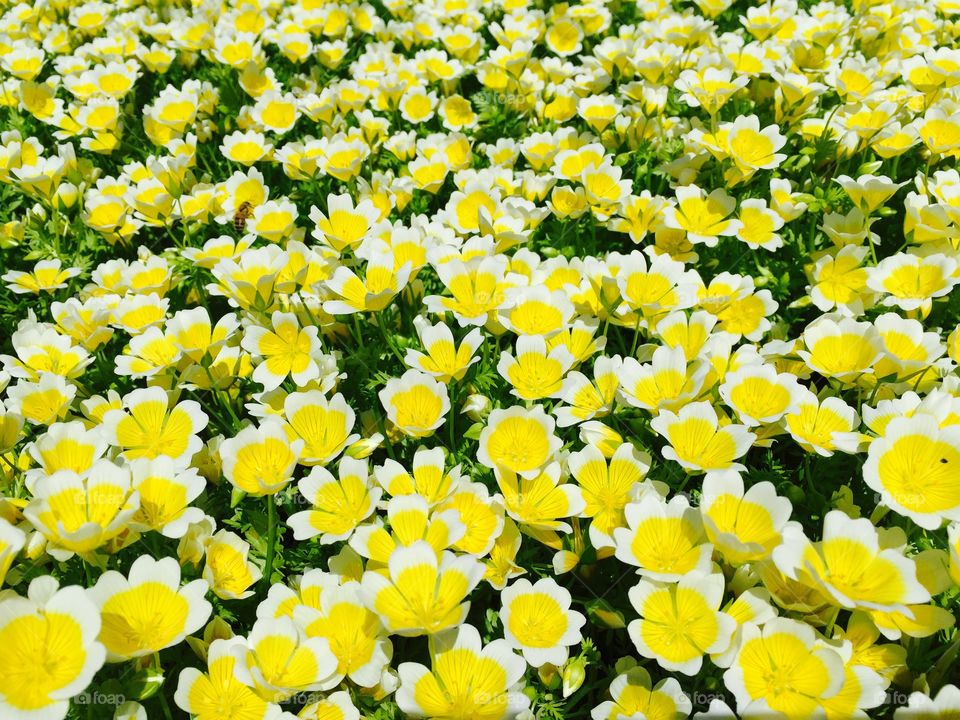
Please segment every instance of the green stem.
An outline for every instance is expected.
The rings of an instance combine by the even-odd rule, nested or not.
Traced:
[[[639,338],[639,326],[643,317],[638,313],[636,322],[634,328],[634,335],[631,347],[630,353],[630,357],[635,357],[636,352]]]
[[[161,686],[157,693],[161,707],[165,720],[172,720],[172,714],[166,697],[164,692],[164,688]],[[154,653],[154,658],[155,670],[158,675],[162,675],[162,667],[160,662],[159,653]]]
[[[404,357],[396,346],[392,337],[389,332],[388,332],[383,319],[383,311],[373,313],[376,319],[377,324],[386,343],[392,352],[403,365],[404,363]]]
[[[355,333],[357,337],[357,342],[361,350],[364,348],[364,344],[362,332],[361,328],[360,323],[359,313],[353,313],[353,321]]]
[[[378,415],[377,421],[379,429],[384,439],[384,444],[390,458],[396,461],[397,460],[392,443],[390,440],[383,415]]]
[[[267,588],[269,588],[273,567],[276,541],[277,531],[277,514],[275,498],[271,495],[266,495],[267,507],[267,543],[265,563],[262,581]]]
[[[450,444],[449,450],[453,453],[457,447],[455,428],[455,420],[457,413],[458,395],[456,381],[451,378],[451,380],[447,387],[449,392],[450,406],[448,421],[449,440]]]
[[[873,262],[874,266],[878,265],[878,260],[874,243],[870,237],[867,238],[869,247],[871,258]]]
[[[435,637],[432,633],[427,635],[428,641],[428,648],[431,661],[431,667],[436,668],[437,653]]]
[[[832,638],[833,632],[834,627],[838,618],[840,611],[840,607],[836,607],[833,612],[824,632],[824,636],[828,638],[828,639]]]

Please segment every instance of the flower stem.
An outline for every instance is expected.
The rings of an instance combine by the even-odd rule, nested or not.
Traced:
[[[273,568],[277,531],[277,516],[276,503],[272,495],[266,495],[267,507],[267,542],[265,563],[262,581],[267,588],[269,588]]]
[[[380,330],[385,342],[390,350],[397,358],[401,364],[404,364],[404,357],[397,347],[391,335],[385,325],[382,311],[373,313],[376,319],[377,324]]]
[[[157,694],[165,720],[172,720],[172,714],[166,697],[164,693],[164,687],[161,685],[157,692]],[[158,676],[162,676],[162,669],[159,654],[158,652],[154,654],[154,671]]]

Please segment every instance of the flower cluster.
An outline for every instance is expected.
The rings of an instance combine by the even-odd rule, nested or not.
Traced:
[[[479,0],[0,0],[0,719],[11,720],[194,718],[201,720],[487,720],[946,717],[960,712],[960,171],[960,4],[946,0],[841,1]]]

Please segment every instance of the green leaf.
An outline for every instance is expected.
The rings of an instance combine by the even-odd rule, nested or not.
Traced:
[[[466,438],[472,440],[478,440],[482,431],[486,425],[480,422],[472,424],[462,436]]]

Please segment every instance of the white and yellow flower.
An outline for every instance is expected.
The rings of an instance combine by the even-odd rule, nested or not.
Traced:
[[[443,383],[462,380],[470,366],[481,360],[474,355],[484,339],[479,328],[472,329],[458,344],[455,340],[452,332],[448,326],[443,323],[432,325],[422,316],[417,316],[414,320],[414,325],[424,349],[424,353],[408,347],[404,360],[408,367],[427,373]]]
[[[465,619],[470,603],[464,600],[484,576],[485,566],[473,557],[444,552],[439,559],[433,548],[425,541],[418,541],[407,547],[399,547],[392,553],[388,565],[389,577],[374,571],[365,571],[361,582],[363,598],[372,611],[376,612],[390,633],[406,636],[429,635],[460,625]]]
[[[85,555],[102,547],[122,534],[127,528],[139,507],[139,495],[133,488],[129,468],[119,466],[108,460],[102,459],[93,464],[88,474],[81,475],[69,470],[61,470],[43,479],[34,489],[34,496],[23,512],[37,530],[47,538],[49,552],[63,561],[75,554]]]
[[[559,585],[552,578],[543,578],[532,584],[526,579],[517,580],[501,592],[501,607],[499,615],[504,628],[504,637],[511,647],[521,652],[525,660],[533,667],[539,667],[547,663],[557,666],[564,665],[569,655],[569,646],[576,644],[582,640],[581,629],[587,620],[582,614],[571,609],[571,596],[569,591]]]
[[[0,586],[2,586],[11,567],[17,556],[26,544],[27,536],[25,532],[4,518],[0,518]]]
[[[558,532],[569,533],[573,529],[564,519],[581,515],[586,504],[579,486],[562,481],[562,470],[559,462],[551,462],[536,476],[530,478],[501,468],[496,472],[497,482],[503,496],[504,506],[507,512],[519,525],[523,531],[555,549],[561,547]]]
[[[794,410],[803,390],[795,376],[789,373],[778,373],[771,364],[751,364],[727,373],[723,383],[719,388],[719,393],[724,402],[737,413],[738,418],[747,426],[751,427],[778,422],[788,411]]]
[[[123,409],[111,408],[103,415],[102,428],[109,444],[121,449],[121,455],[128,460],[143,458],[151,459],[165,455],[176,461],[188,460],[200,450],[202,443],[198,435],[207,426],[208,418],[195,401],[188,400],[177,403],[171,407],[171,398],[160,386],[133,390],[123,398]]]
[[[21,380],[7,389],[7,400],[5,404],[8,411],[19,415],[32,425],[50,425],[65,418],[76,395],[77,387],[63,377],[53,373],[41,372],[38,381]]]
[[[736,208],[736,200],[720,187],[708,193],[695,185],[688,185],[676,188],[677,206],[667,206],[664,211],[663,222],[666,227],[685,232],[690,243],[703,243],[710,247],[716,246],[721,236],[733,236],[740,232],[742,227],[741,221],[732,217]]]
[[[618,720],[640,716],[648,718],[687,718],[692,708],[692,703],[682,689],[677,679],[672,677],[666,678],[654,684],[647,670],[635,664],[633,666],[617,675],[610,685],[609,691],[611,699],[602,702],[591,711],[591,720]]]
[[[206,489],[206,480],[193,468],[184,468],[166,456],[162,455],[152,459],[140,458],[133,461],[129,465],[132,475],[132,484],[139,496],[139,508],[130,520],[130,527],[139,532],[156,531],[169,538],[180,538],[185,534],[190,524],[200,521],[204,515],[202,509],[189,506]]]
[[[317,328],[313,326],[301,327],[296,314],[277,311],[271,317],[271,329],[257,325],[248,325],[245,330],[241,346],[258,360],[252,378],[267,390],[274,390],[289,376],[300,387],[319,377],[320,371],[316,358],[321,349]]]
[[[619,377],[620,386],[619,393],[623,401],[630,406],[650,411],[675,410],[683,407],[698,396],[703,389],[710,365],[699,360],[688,361],[685,351],[681,346],[672,347],[660,346],[655,349],[649,363],[642,364],[632,357],[623,359]]]
[[[36,481],[44,475],[49,476],[60,470],[69,470],[79,474],[86,474],[96,461],[106,453],[108,444],[99,427],[88,429],[81,421],[71,421],[64,423],[54,423],[28,447],[30,455],[39,467],[27,471],[27,485],[32,488]],[[5,448],[8,443],[0,443]]]
[[[822,703],[838,694],[844,683],[844,661],[839,653],[822,640],[818,640],[814,629],[805,623],[785,618],[776,618],[764,624],[762,629],[753,624],[744,625],[741,645],[733,664],[723,675],[724,683],[736,698],[738,714],[749,717],[775,713],[796,720],[824,714]]]
[[[305,466],[324,465],[333,461],[345,448],[360,440],[360,434],[350,432],[354,427],[356,415],[340,392],[329,398],[319,390],[290,393],[284,400],[284,417],[292,433],[292,440],[300,439],[305,443],[298,462]]]
[[[223,474],[231,484],[239,490],[254,496],[275,494],[287,486],[292,479],[293,472],[304,447],[304,440],[290,441],[282,424],[277,419],[269,419],[258,427],[251,425],[240,431],[235,437],[225,440],[220,446],[219,453],[221,457]]]
[[[223,720],[225,707],[235,715],[253,720],[278,720],[281,713],[280,707],[263,699],[251,688],[238,680],[236,669],[239,661],[233,648],[244,648],[245,640],[241,636],[227,639],[216,639],[211,643],[207,652],[207,669],[205,673],[194,667],[183,668],[180,673],[174,699],[179,708],[200,720]]]
[[[512,387],[511,394],[523,400],[532,401],[556,396],[561,390],[565,372],[572,366],[574,359],[565,346],[558,345],[548,351],[545,337],[538,335],[523,335],[516,340],[516,357],[508,351],[502,352],[496,370]]]
[[[338,267],[325,285],[338,298],[325,301],[323,305],[324,311],[333,315],[346,315],[365,312],[377,312],[386,308],[407,285],[412,273],[412,263],[408,261],[398,266],[392,252],[376,253],[367,261],[364,274],[362,278],[349,268],[343,265]]]
[[[413,662],[401,663],[398,669],[400,680],[396,701],[401,710],[410,716],[452,720],[456,718],[470,718],[490,720],[511,720],[528,708],[530,700],[519,688],[526,666],[522,658],[516,655],[505,640],[495,640],[484,646],[479,633],[472,625],[465,624],[436,638],[432,669]]]
[[[118,662],[153,654],[179,643],[187,636],[195,632],[205,624],[213,607],[203,598],[209,588],[205,579],[194,580],[181,587],[180,569],[175,559],[168,557],[157,560],[145,555],[135,560],[126,576],[114,570],[106,571],[87,592],[99,608],[102,621],[99,639],[106,649],[108,662]]]
[[[960,425],[942,427],[933,416],[918,413],[912,417],[893,419],[887,424],[882,436],[871,442],[863,471],[864,480],[869,487],[880,494],[882,502],[895,511],[908,517],[922,527],[932,530],[938,528],[946,520],[960,520]]]
[[[388,566],[390,556],[398,546],[408,546],[420,540],[428,542],[438,555],[461,540],[468,530],[460,518],[460,513],[453,508],[431,513],[429,503],[425,497],[414,494],[392,497],[387,504],[387,518],[389,528],[377,521],[359,526],[350,538],[350,546],[368,560],[366,568],[371,570]]]
[[[377,395],[387,413],[388,419],[404,434],[418,438],[426,437],[433,434],[446,420],[446,416],[450,409],[450,402],[446,387],[429,374],[411,369],[399,378],[390,378]]]
[[[360,720],[360,712],[355,706],[348,691],[342,690],[330,694],[322,699],[309,703],[301,709],[297,716],[303,720]]]
[[[301,626],[308,637],[322,637],[328,641],[330,650],[337,659],[337,673],[348,678],[361,687],[370,688],[379,684],[392,656],[392,646],[377,614],[369,609],[362,600],[359,582],[350,580],[338,585],[325,588],[320,595],[318,609],[302,604],[293,611],[294,620]]]
[[[485,484],[478,482],[461,482],[445,501],[437,507],[437,512],[455,511],[466,531],[453,545],[453,549],[482,559],[490,552],[506,524],[503,501],[499,495],[492,495]]]
[[[556,418],[558,427],[567,427],[608,415],[612,410],[621,382],[620,372],[623,366],[623,360],[618,356],[611,357],[599,356],[594,363],[592,379],[577,370],[568,372],[556,397],[567,404],[555,406],[552,411]]]
[[[608,462],[601,451],[592,445],[587,445],[583,449],[568,456],[567,461],[570,472],[579,486],[585,503],[582,513],[583,517],[591,518],[589,534],[594,547],[615,547],[613,532],[615,528],[626,527],[624,509],[628,503],[639,499],[642,494],[654,488],[652,483],[643,484],[652,460],[649,454],[639,450],[631,443],[624,443],[617,448]]]
[[[859,376],[870,373],[874,364],[884,355],[883,344],[875,327],[871,323],[858,322],[849,318],[835,317],[824,315],[806,327],[803,333],[804,350],[799,350],[798,354],[811,369],[826,377],[848,382],[856,380]]]
[[[736,620],[720,610],[725,584],[723,575],[718,573],[707,574],[691,573],[679,579],[678,583],[666,583],[642,578],[629,592],[629,600],[641,618],[633,621],[628,625],[628,632],[641,656],[653,659],[664,669],[695,676],[701,669],[704,655],[723,651],[728,647],[736,627]]]
[[[613,529],[616,557],[625,563],[638,568],[638,573],[655,580],[666,582],[676,582],[687,573],[696,572],[706,574],[710,571],[713,546],[707,542],[701,515],[696,508],[692,508],[684,496],[676,495],[668,503],[658,493],[647,493],[637,502],[627,504],[624,509],[627,526]]]
[[[461,485],[460,465],[453,467],[449,471],[445,470],[445,456],[442,448],[428,448],[421,446],[415,451],[412,464],[412,471],[408,471],[394,459],[387,459],[383,465],[374,468],[374,475],[378,483],[388,495],[397,496],[416,494],[426,498],[430,505],[434,506],[443,501]]]
[[[0,686],[0,714],[12,720],[62,720],[68,714],[71,698],[84,690],[104,663],[106,651],[97,638],[101,628],[101,617],[96,606],[79,586],[60,587],[56,579],[48,574],[31,581],[25,598],[6,590],[0,603],[0,641],[5,649],[0,659],[0,674],[5,680]]]
[[[785,427],[796,442],[806,451],[829,457],[837,450],[850,453],[856,452],[863,436],[855,430],[860,426],[860,418],[856,411],[840,398],[835,396],[828,396],[821,399],[808,389],[801,389],[795,407],[786,413],[784,420]]]
[[[561,447],[561,440],[554,434],[555,426],[554,420],[545,413],[542,406],[536,405],[529,410],[517,405],[505,410],[499,409],[492,411],[480,436],[477,460],[486,467],[515,473],[526,479],[535,478]]]
[[[782,543],[784,528],[796,524],[790,521],[792,506],[789,500],[776,494],[776,488],[766,480],[755,484],[745,491],[742,476],[736,471],[709,472],[704,479],[701,496],[700,507],[707,536],[728,563],[738,565],[765,559]]]
[[[205,562],[202,577],[209,585],[212,592],[218,597],[224,600],[244,599],[253,595],[251,588],[262,576],[261,570],[248,559],[250,545],[234,533],[221,529],[205,543]]]
[[[258,617],[245,642],[232,645],[230,650],[235,659],[234,672],[239,681],[249,687],[262,699],[271,703],[282,703],[297,694],[331,689],[341,682],[342,676],[337,670],[338,661],[331,651],[329,641],[320,637],[307,637],[302,629],[289,617]]]
[[[866,518],[853,519],[841,510],[831,510],[824,519],[823,539],[817,543],[809,541],[799,526],[789,526],[783,531],[783,543],[773,551],[772,556],[779,570],[789,578],[817,588],[842,607],[904,612],[907,605],[929,602],[930,594],[917,578],[917,564],[898,550],[883,544],[888,538],[881,538],[872,523]]]
[[[907,253],[899,253],[883,259],[875,268],[868,269],[867,285],[873,290],[885,295],[881,301],[884,305],[897,307],[906,311],[921,310],[925,316],[931,309],[933,299],[947,295],[960,280],[956,273],[958,266],[957,259],[939,253],[923,256]]]
[[[345,456],[340,460],[337,479],[323,467],[314,467],[309,474],[298,482],[299,492],[314,506],[310,509],[290,515],[288,523],[293,530],[295,539],[303,540],[318,536],[322,545],[348,539],[361,522],[374,512],[383,490],[372,485],[367,461]]]
[[[678,414],[664,409],[651,422],[651,427],[669,443],[663,450],[664,457],[676,461],[689,472],[704,472],[715,470],[743,470],[745,466],[735,461],[747,453],[757,437],[744,426],[735,424],[720,425],[716,409],[708,402],[695,402],[683,406]]]

